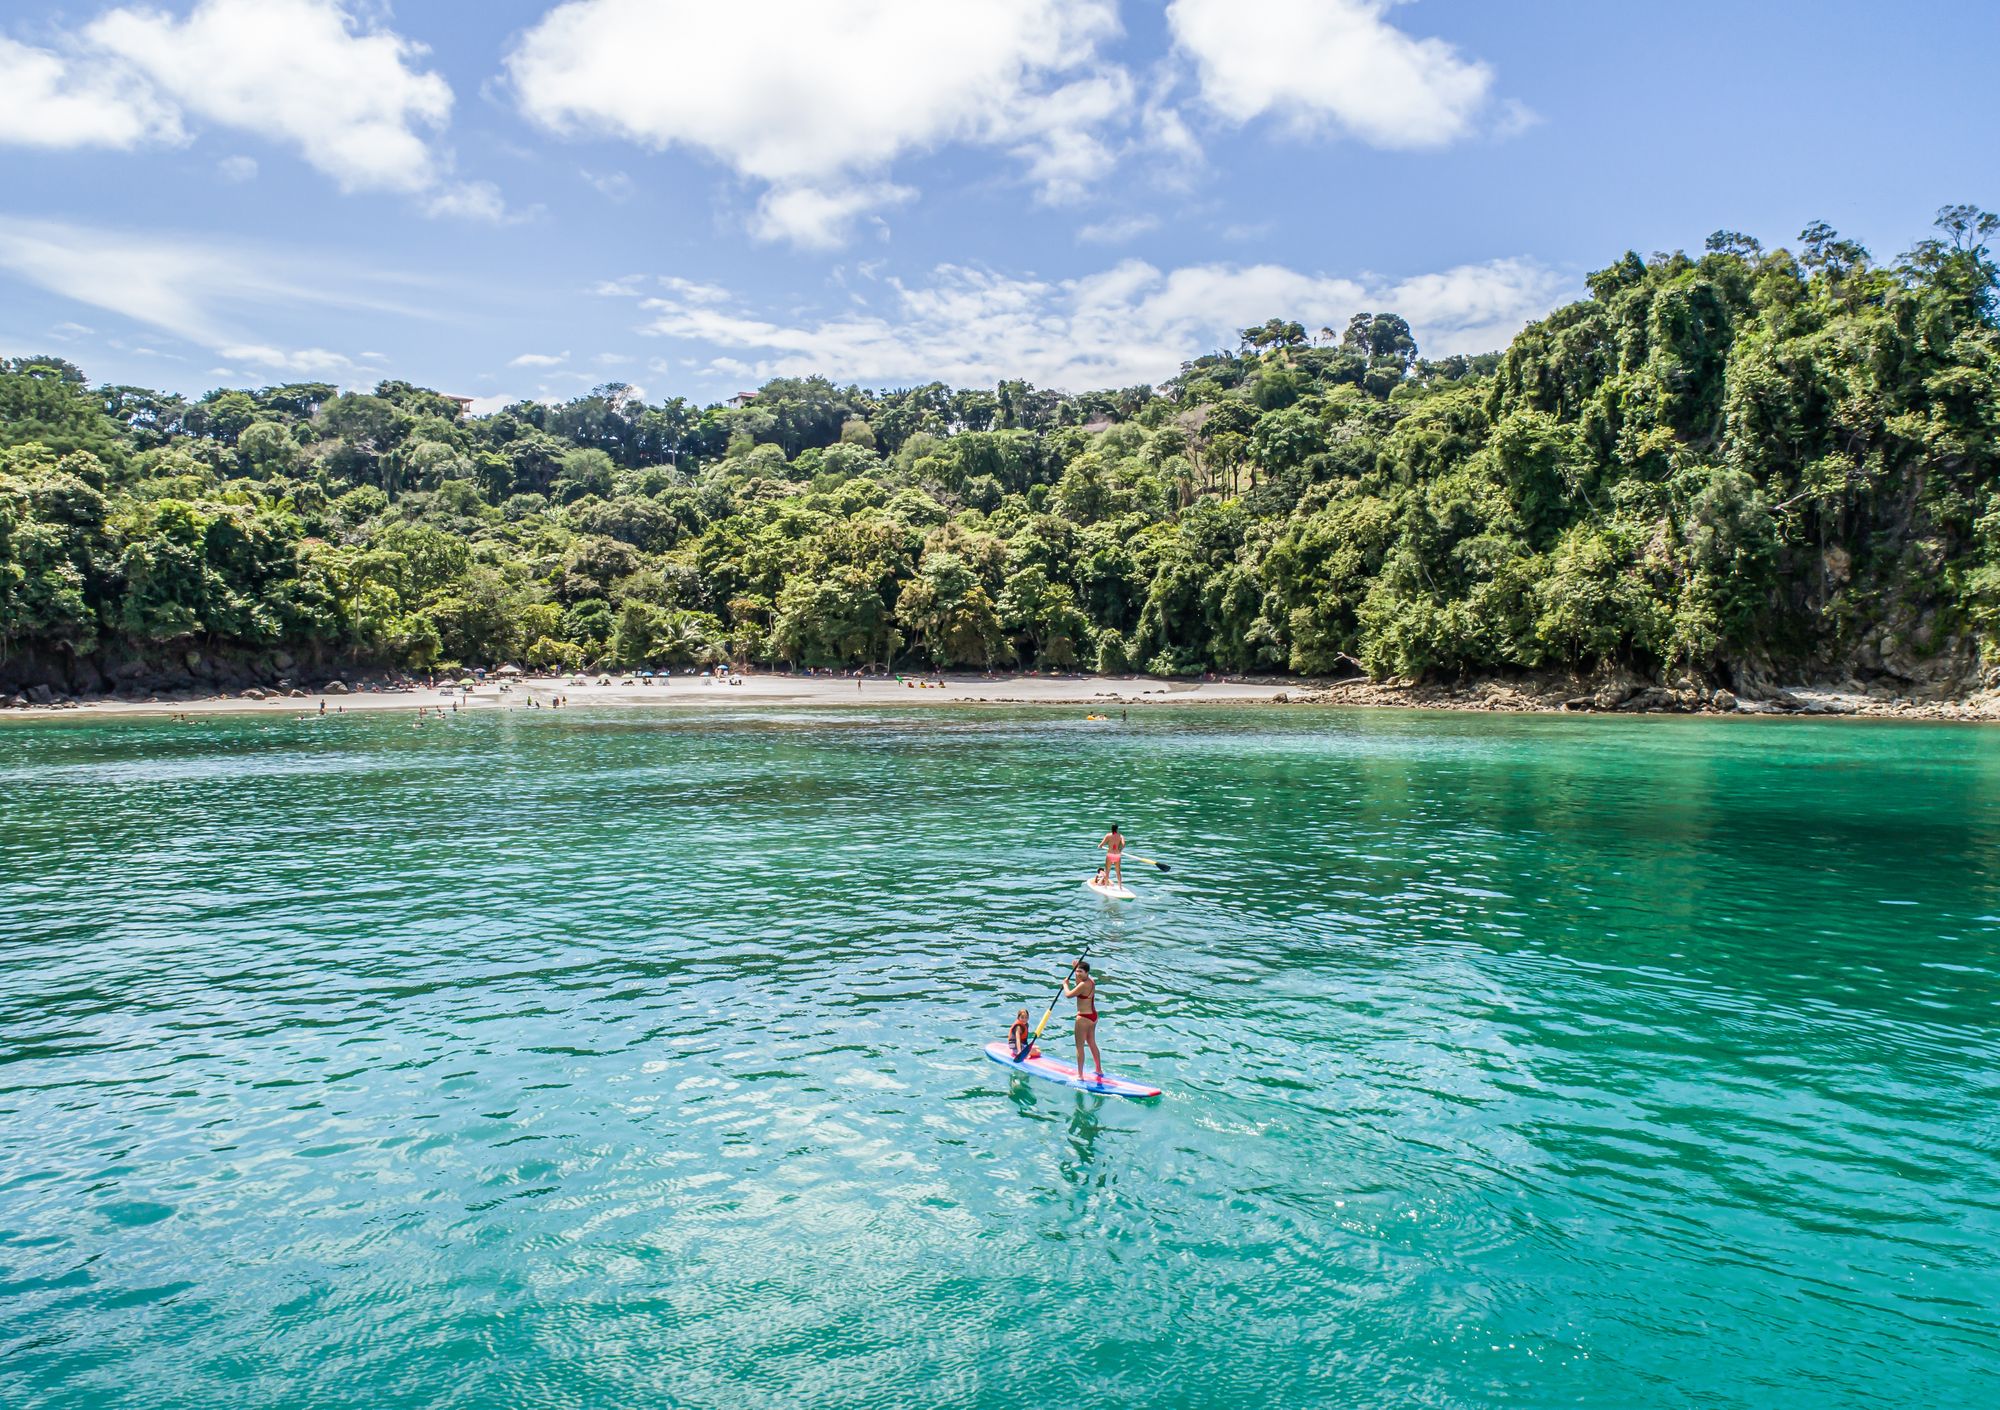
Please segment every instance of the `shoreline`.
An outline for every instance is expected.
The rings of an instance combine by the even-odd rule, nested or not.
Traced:
[[[1113,708],[1172,702],[1231,704],[1271,703],[1298,689],[1297,683],[1230,681],[1173,681],[1153,678],[932,676],[924,679],[943,685],[909,686],[890,678],[749,674],[728,681],[712,677],[674,677],[643,685],[635,677],[614,677],[610,685],[537,676],[478,684],[469,692],[445,685],[407,688],[359,685],[338,691],[299,691],[256,698],[244,691],[178,699],[79,699],[0,710],[0,719],[249,714],[269,715],[339,713],[452,709],[482,711],[550,706],[556,696],[567,699],[567,708],[634,707],[728,708],[746,706],[862,707],[988,705],[1041,705]]]
[[[0,710],[0,720],[237,715],[335,714],[444,708],[485,712],[549,706],[555,697],[567,697],[570,708],[741,707],[1053,706],[1112,709],[1182,704],[1312,706],[1498,713],[1559,713],[1794,717],[1858,717],[1977,723],[2000,720],[2000,690],[1954,701],[1931,701],[1820,687],[1791,687],[1768,700],[1744,701],[1729,693],[1626,685],[1589,690],[1580,681],[1490,681],[1444,685],[1276,678],[1195,681],[1145,677],[944,675],[926,678],[943,684],[914,687],[891,678],[749,674],[730,681],[709,677],[612,678],[610,684],[540,676],[482,683],[469,692],[446,686],[403,688],[370,685],[282,694],[241,692],[186,698],[60,700]]]

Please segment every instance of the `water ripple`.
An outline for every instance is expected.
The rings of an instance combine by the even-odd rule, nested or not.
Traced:
[[[70,722],[0,729],[0,1404],[40,1407],[1013,1405],[1973,1405],[2000,1393],[2000,919],[2000,738],[1972,731],[1183,710],[1085,730],[1061,712],[662,712],[469,717],[419,732],[383,719]],[[1107,1057],[1169,1089],[1158,1105],[1124,1104],[1010,1077],[978,1054],[1089,939],[1105,992]],[[1110,820],[1175,870],[1139,873],[1140,904],[1108,908],[1078,885]]]

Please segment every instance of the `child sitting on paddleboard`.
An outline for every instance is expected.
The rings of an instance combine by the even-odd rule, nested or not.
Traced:
[[[1029,1013],[1026,1008],[1019,1010],[1008,1034],[1008,1048],[1018,1062],[1024,1057],[1032,1058],[1041,1056],[1039,1050],[1031,1047]]]
[[[1108,868],[1100,867],[1093,878],[1092,884],[1096,886],[1104,886],[1108,884],[1109,877]]]

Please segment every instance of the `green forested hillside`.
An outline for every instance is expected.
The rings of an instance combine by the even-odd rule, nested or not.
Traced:
[[[0,369],[0,678],[91,691],[121,680],[180,684],[278,673],[442,664],[629,665],[717,660],[935,665],[1445,676],[1600,665],[1742,685],[1778,672],[1968,685],[2000,642],[2000,372],[1990,214],[1954,206],[1931,238],[1891,265],[1816,224],[1785,250],[1722,231],[1701,255],[1628,255],[1589,277],[1590,296],[1525,329],[1503,353],[1428,362],[1393,312],[1315,331],[1277,317],[1158,386],[1068,396],[1007,381],[993,389],[866,391],[818,378],[771,381],[747,407],[647,404],[617,385],[560,406],[525,403],[474,419],[435,393],[393,381],[361,394],[316,384],[212,392],[196,402],[127,386],[95,387],[60,359],[17,358]]]

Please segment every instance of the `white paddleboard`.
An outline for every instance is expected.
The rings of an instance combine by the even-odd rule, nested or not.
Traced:
[[[1121,885],[1113,883],[1099,883],[1093,878],[1087,878],[1084,883],[1088,889],[1106,898],[1120,900],[1137,900],[1136,893]]]
[[[1053,1060],[1045,1056],[1017,1059],[1004,1041],[986,1044],[985,1050],[989,1059],[1009,1068],[1083,1091],[1117,1095],[1138,1099],[1158,1098],[1162,1089],[1128,1079],[1107,1075],[1101,1080],[1085,1075],[1076,1068]]]

